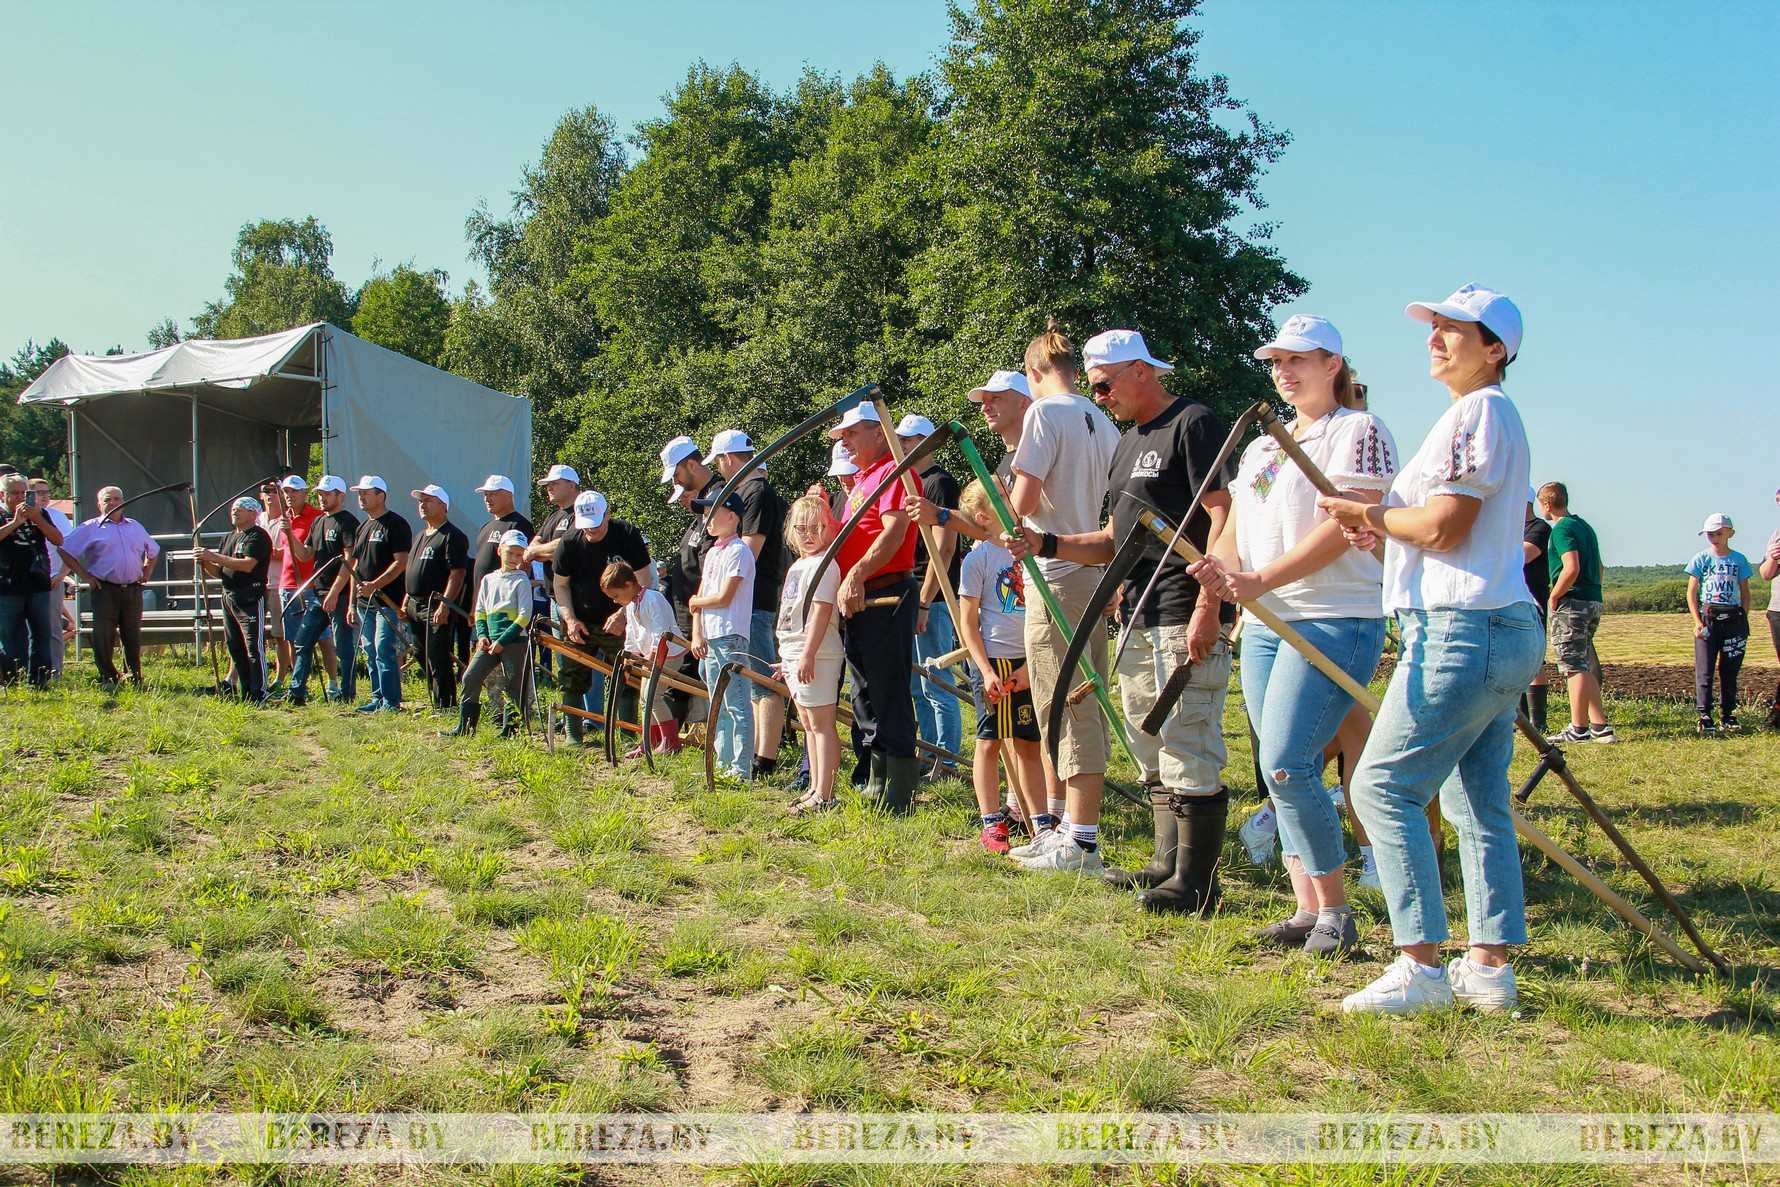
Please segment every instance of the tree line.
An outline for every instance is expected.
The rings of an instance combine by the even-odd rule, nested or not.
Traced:
[[[1141,328],[1158,355],[1178,363],[1168,385],[1228,411],[1272,392],[1248,351],[1272,331],[1271,310],[1306,290],[1271,245],[1258,182],[1289,136],[1262,121],[1198,62],[1193,0],[981,0],[951,7],[951,39],[934,71],[900,79],[881,64],[851,80],[811,70],[782,92],[741,66],[696,64],[665,98],[664,113],[624,133],[594,105],[566,113],[520,178],[508,210],[477,206],[466,219],[468,254],[487,278],[450,297],[446,272],[398,265],[351,291],[331,272],[331,239],[316,219],[255,221],[241,230],[224,293],[189,320],[193,336],[239,338],[323,319],[372,341],[533,402],[535,465],[568,461],[654,536],[674,530],[659,489],[654,454],[669,435],[744,426],[761,442],[862,382],[879,382],[894,407],[952,419],[965,409],[963,394],[993,368],[1018,366],[1025,342],[1053,319],[1076,340],[1113,325]],[[815,450],[775,469],[781,486],[795,491],[823,468]],[[21,389],[45,352],[33,346],[0,375]],[[150,332],[151,346],[178,341],[182,327],[171,317]],[[22,410],[0,409],[0,451]]]

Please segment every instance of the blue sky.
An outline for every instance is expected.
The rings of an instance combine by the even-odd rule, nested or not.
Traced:
[[[1440,412],[1444,393],[1427,378],[1421,332],[1400,310],[1475,279],[1513,295],[1527,318],[1527,339],[1508,385],[1530,427],[1536,480],[1565,479],[1577,510],[1597,525],[1609,563],[1675,563],[1693,553],[1707,512],[1731,513],[1752,555],[1779,523],[1778,373],[1743,325],[1769,323],[1780,266],[1780,101],[1771,82],[1780,3],[1684,3],[1212,0],[1199,20],[1203,65],[1294,141],[1262,184],[1278,247],[1313,287],[1292,309],[1331,317],[1400,441],[1410,451]],[[455,289],[468,277],[461,224],[478,198],[499,211],[561,112],[592,101],[626,127],[652,115],[691,61],[738,62],[783,87],[806,65],[850,75],[881,59],[900,75],[932,67],[948,31],[942,2],[375,3],[25,3],[0,1],[0,42],[10,47],[0,98],[13,163],[0,196],[0,352],[58,335],[79,349],[142,348],[148,327],[168,314],[184,320],[221,291],[236,230],[250,219],[315,214],[334,234],[336,275],[356,286],[378,260],[447,269]]]

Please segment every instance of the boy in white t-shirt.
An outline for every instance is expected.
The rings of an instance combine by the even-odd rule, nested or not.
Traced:
[[[992,535],[967,553],[961,568],[959,591],[961,605],[960,636],[979,675],[975,682],[977,726],[972,772],[982,824],[981,845],[993,853],[1007,854],[1010,849],[1007,814],[1002,807],[996,763],[999,757],[1021,809],[1035,830],[1056,825],[1048,814],[1039,732],[1026,663],[1024,576],[1019,563]],[[960,497],[960,512],[967,521],[987,528],[993,524],[989,501],[981,483],[973,480]]]
[[[709,497],[692,501],[706,516],[706,531],[715,539],[703,561],[699,590],[687,603],[692,613],[692,653],[701,663],[701,673],[709,693],[714,697],[718,678],[727,664],[744,662],[750,636],[756,561],[749,546],[737,535],[744,506],[739,496],[732,494],[715,506],[716,491]],[[753,763],[753,727],[748,680],[732,678],[727,685],[714,734],[706,740],[719,770],[737,780],[751,782]]]
[[[687,650],[676,634],[676,623],[673,608],[664,595],[654,588],[644,586],[633,568],[627,563],[619,561],[608,565],[600,577],[601,590],[619,607],[604,624],[605,633],[624,636],[624,651],[643,657],[646,662],[664,667],[677,664]],[[651,748],[676,754],[683,746],[677,723],[664,699],[657,696],[649,724]],[[625,755],[629,758],[642,757],[644,747],[640,744]]]

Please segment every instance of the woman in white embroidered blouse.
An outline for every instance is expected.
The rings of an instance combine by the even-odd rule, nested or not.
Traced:
[[[1519,351],[1522,329],[1519,311],[1506,296],[1469,284],[1441,303],[1412,303],[1408,315],[1432,326],[1427,342],[1431,374],[1448,389],[1451,402],[1417,453],[1403,467],[1383,505],[1324,498],[1318,504],[1339,523],[1357,549],[1385,540],[1384,604],[1401,626],[1402,651],[1350,789],[1351,802],[1371,835],[1400,958],[1375,983],[1343,1000],[1347,1012],[1411,1014],[1462,1004],[1489,1011],[1511,1010],[1518,1000],[1507,947],[1526,942],[1524,895],[1507,778],[1519,695],[1543,660],[1546,639],[1523,576],[1522,530],[1530,467],[1527,439],[1517,410],[1500,387],[1505,369]],[[1469,953],[1440,968],[1439,944],[1449,938],[1438,864],[1423,813],[1436,796],[1456,834],[1467,907]]]
[[[1237,602],[1262,598],[1316,647],[1362,685],[1374,675],[1385,637],[1381,592],[1382,566],[1372,555],[1350,548],[1339,525],[1317,507],[1317,490],[1272,437],[1263,435],[1245,450],[1233,485],[1229,525],[1214,544],[1212,555],[1191,570],[1212,594]],[[1251,614],[1245,614],[1240,672],[1246,706],[1258,740],[1259,767],[1278,816],[1283,852],[1297,902],[1297,914],[1260,931],[1259,939],[1327,956],[1346,954],[1357,944],[1357,927],[1342,884],[1345,847],[1339,815],[1321,779],[1322,755],[1355,701]],[[1322,318],[1300,315],[1288,319],[1275,340],[1254,352],[1269,361],[1276,390],[1298,413],[1288,429],[1320,470],[1356,503],[1375,503],[1383,497],[1396,471],[1396,446],[1388,430],[1376,416],[1351,409],[1351,375],[1336,328]]]

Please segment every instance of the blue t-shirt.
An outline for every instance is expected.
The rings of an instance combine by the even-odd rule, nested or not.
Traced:
[[[1740,582],[1754,576],[1754,569],[1742,554],[1734,550],[1721,557],[1709,548],[1697,555],[1687,566],[1687,573],[1700,580],[1700,601],[1703,606],[1740,606],[1742,601]]]

